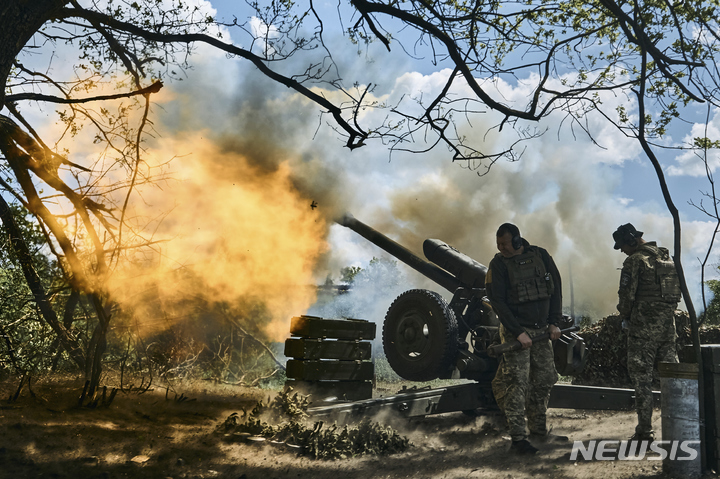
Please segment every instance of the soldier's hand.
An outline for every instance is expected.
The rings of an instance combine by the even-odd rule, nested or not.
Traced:
[[[551,324],[548,328],[548,331],[550,335],[550,339],[554,341],[560,338],[562,334],[560,329],[555,325]]]
[[[528,334],[524,332],[517,337],[517,340],[521,343],[522,347],[522,349],[527,349],[531,347],[532,345],[532,341]]]

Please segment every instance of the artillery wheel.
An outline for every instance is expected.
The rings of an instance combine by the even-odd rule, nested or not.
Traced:
[[[383,327],[383,347],[390,366],[397,374],[405,379],[415,381],[427,381],[435,379],[450,369],[456,357],[458,348],[458,325],[455,315],[444,299],[438,294],[432,291],[416,289],[407,291],[396,298],[388,310]]]

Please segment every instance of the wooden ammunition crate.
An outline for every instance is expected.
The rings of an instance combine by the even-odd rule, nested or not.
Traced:
[[[371,360],[371,343],[367,342],[336,340],[330,340],[307,338],[291,338],[286,340],[284,352],[285,356],[297,359],[314,360],[322,359],[353,360]]]
[[[288,378],[313,381],[322,380],[363,381],[368,380],[372,380],[374,375],[374,366],[371,362],[363,361],[337,361],[333,360],[327,361],[303,360],[296,360],[292,359],[287,361],[287,368],[286,373]]]
[[[292,318],[291,323],[291,336],[310,338],[326,338],[350,340],[371,340],[375,338],[376,334],[376,325],[366,320],[350,319],[339,320],[333,319],[326,319],[310,316],[302,316]]]
[[[327,319],[311,316],[292,317],[291,326],[291,337],[285,341],[285,355],[290,358],[287,362],[287,385],[300,392],[311,395],[313,401],[325,399],[329,397],[349,401],[371,398],[374,379],[374,365],[371,361],[372,355],[370,340],[375,339],[376,325],[366,320],[348,319]]]

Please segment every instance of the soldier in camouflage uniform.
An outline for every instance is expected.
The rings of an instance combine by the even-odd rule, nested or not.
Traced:
[[[493,392],[499,405],[505,414],[512,440],[511,451],[521,454],[534,454],[538,450],[527,438],[542,441],[553,440],[567,441],[568,437],[550,435],[546,423],[546,410],[551,389],[558,377],[554,364],[552,344],[550,339],[533,343],[531,338],[548,331],[553,341],[562,335],[557,325],[562,318],[561,278],[552,258],[544,248],[532,246],[520,236],[519,228],[506,222],[498,229],[496,237],[499,252],[490,263],[486,276],[486,287],[488,298],[501,323],[499,330],[502,343],[519,340],[523,349],[507,352],[501,357],[498,371],[493,383]]]
[[[618,310],[624,325],[628,328],[628,372],[635,388],[636,406],[638,417],[638,424],[631,440],[655,440],[651,422],[653,406],[652,387],[653,368],[656,361],[669,362],[677,362],[676,341],[676,331],[674,321],[674,313],[681,296],[678,277],[674,264],[666,248],[658,247],[655,242],[647,242],[642,239],[643,232],[637,231],[633,225],[629,223],[619,227],[612,235],[615,242],[614,248],[620,250],[629,256],[623,263],[620,279]]]

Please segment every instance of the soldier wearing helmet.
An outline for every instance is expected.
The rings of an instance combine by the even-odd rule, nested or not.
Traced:
[[[657,246],[655,242],[648,242],[642,238],[643,232],[637,230],[631,223],[622,225],[613,233],[614,249],[620,250],[628,256],[623,264],[620,278],[618,310],[623,323],[628,328],[628,355],[627,359],[628,371],[635,390],[638,423],[631,440],[644,441],[655,440],[651,422],[653,405],[652,390],[653,367],[656,361],[669,362],[677,362],[676,341],[676,333],[674,321],[674,312],[681,297],[678,276],[673,262],[666,248]]]
[[[546,422],[546,411],[551,389],[558,377],[554,364],[553,351],[550,338],[533,343],[533,337],[549,332],[552,340],[559,338],[561,334],[557,324],[562,318],[561,278],[553,259],[545,249],[532,245],[520,236],[519,229],[514,224],[506,223],[500,226],[496,234],[498,253],[491,261],[485,278],[488,298],[501,323],[499,330],[501,341],[505,343],[517,340],[521,343],[523,349],[505,353],[500,360],[500,364],[492,385],[496,401],[505,414],[511,439],[511,452],[519,454],[534,454],[539,450],[529,441],[567,441],[568,437],[549,433]]]

